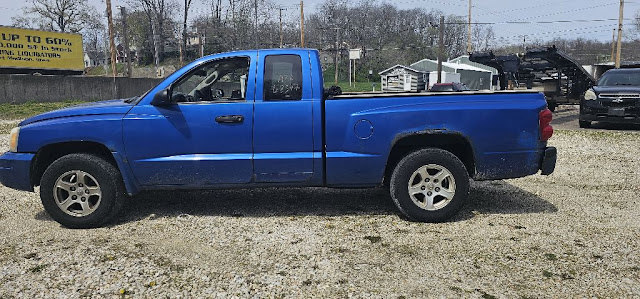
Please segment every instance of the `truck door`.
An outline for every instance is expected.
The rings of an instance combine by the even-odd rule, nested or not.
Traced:
[[[254,171],[257,182],[301,182],[308,181],[314,173],[314,157],[321,160],[321,152],[314,152],[313,125],[313,99],[311,87],[311,73],[308,53],[305,51],[306,56],[295,54],[284,54],[280,51],[274,50],[259,51],[258,78],[263,75],[263,80],[257,80],[254,119]]]
[[[123,124],[125,149],[129,163],[138,182],[144,186],[171,185],[194,186],[198,187],[212,185],[250,183],[253,172],[252,159],[253,100],[256,65],[255,56],[232,56],[215,59],[195,67],[170,85],[169,89],[173,103],[165,106],[155,106],[148,104],[140,104],[135,106],[124,119]]]

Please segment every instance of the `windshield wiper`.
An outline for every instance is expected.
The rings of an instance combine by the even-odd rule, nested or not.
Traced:
[[[616,83],[613,85],[620,86],[632,86],[635,84],[627,83]]]
[[[135,101],[140,97],[133,97],[131,98],[125,99],[124,102],[126,103],[130,103]]]

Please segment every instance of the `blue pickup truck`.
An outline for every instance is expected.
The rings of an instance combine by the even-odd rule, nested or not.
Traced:
[[[92,103],[49,112],[24,120],[10,133],[10,151],[0,157],[0,182],[10,188],[32,191],[38,185],[43,206],[53,219],[70,228],[85,228],[102,226],[114,219],[125,205],[127,197],[145,190],[240,188],[275,186],[321,186],[341,188],[364,188],[387,186],[400,213],[410,220],[428,222],[446,221],[461,209],[468,196],[470,180],[493,180],[553,173],[557,150],[546,145],[552,134],[551,115],[542,94],[526,92],[389,93],[334,94],[325,90],[318,51],[309,49],[277,49],[233,52],[207,56],[186,65],[140,97]]]

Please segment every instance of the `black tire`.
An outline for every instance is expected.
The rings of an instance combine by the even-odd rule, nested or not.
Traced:
[[[582,128],[591,128],[591,121],[583,121],[579,120],[579,127]]]
[[[447,220],[454,216],[464,205],[468,197],[470,183],[468,173],[463,163],[456,156],[449,152],[444,150],[432,148],[428,148],[413,152],[402,159],[397,165],[394,170],[390,180],[390,193],[393,200],[400,212],[410,220],[424,222],[442,222]],[[448,202],[444,201],[444,197],[433,195],[441,199],[439,204],[445,205],[435,210],[428,210],[419,206],[409,194],[409,181],[419,169],[427,165],[436,165],[448,170],[453,178],[455,191],[453,196]],[[426,204],[426,195],[422,195]],[[442,189],[445,182],[440,182]],[[434,183],[426,188],[433,188]],[[422,184],[422,179],[421,177],[418,184]],[[434,202],[439,199],[434,199]]]
[[[43,206],[49,215],[55,220],[67,228],[93,228],[102,226],[114,219],[122,209],[125,199],[125,189],[122,178],[117,168],[103,158],[89,154],[69,154],[54,161],[45,171],[42,177],[40,187],[40,195]],[[64,182],[63,175],[72,176],[74,171],[80,171],[89,175],[89,181],[95,180],[98,184],[100,195],[93,198],[99,198],[99,204],[95,205],[95,210],[83,216],[72,216],[56,203],[54,192],[60,192],[56,185],[59,178]],[[55,196],[71,198],[72,191],[64,195]],[[89,190],[89,184],[86,184],[85,189]],[[75,207],[80,207],[79,201]]]

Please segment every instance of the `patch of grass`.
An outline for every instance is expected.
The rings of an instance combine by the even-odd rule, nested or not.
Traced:
[[[29,268],[29,272],[33,273],[37,273],[42,271],[44,269],[50,265],[48,264],[42,264],[31,268]]]
[[[343,92],[369,92],[373,91],[372,84],[371,82],[353,82],[351,86],[349,86],[349,82],[339,82],[339,84],[338,84],[341,88]],[[380,91],[380,83],[378,82],[372,82],[375,83],[376,91]]]
[[[456,292],[463,292],[463,289],[459,287],[455,286],[449,286],[449,289]]]
[[[349,249],[341,247],[336,247],[338,248],[333,248],[332,247],[331,252],[336,253],[349,253],[350,251]]]
[[[115,256],[108,254],[103,256],[102,256],[100,260],[102,262],[113,261],[117,258]]]
[[[372,243],[377,243],[381,241],[382,239],[382,237],[378,236],[365,236],[364,239],[366,239],[370,241]]]
[[[552,253],[545,253],[544,255],[547,260],[552,261],[556,261],[558,259],[556,255]]]
[[[486,293],[483,292],[481,297],[485,299],[496,299],[497,297],[493,295]]]
[[[555,275],[554,273],[547,270],[543,270],[542,273],[544,277],[549,278],[553,277]]]
[[[63,108],[83,103],[86,103],[82,101],[63,101],[61,102],[29,102],[20,104],[12,103],[4,103],[0,104],[0,119],[9,120],[17,120],[40,114],[49,111]]]
[[[401,254],[410,256],[414,256],[418,254],[418,251],[409,245],[403,244],[402,244],[394,247],[395,251]]]

